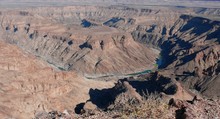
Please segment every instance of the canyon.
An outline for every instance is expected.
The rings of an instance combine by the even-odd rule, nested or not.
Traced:
[[[63,118],[99,118],[103,117],[110,118],[115,115],[118,118],[122,118],[121,113],[126,112],[127,118],[179,118],[186,114],[190,118],[216,118],[220,117],[220,112],[214,109],[219,107],[220,64],[220,10],[218,1],[210,2],[205,8],[201,6],[205,3],[200,1],[201,7],[198,7],[193,4],[189,5],[189,2],[183,2],[181,7],[178,1],[175,5],[167,6],[169,2],[177,2],[172,1],[156,4],[152,1],[148,3],[137,1],[137,4],[133,4],[128,0],[120,1],[122,2],[104,0],[103,2],[95,1],[100,5],[95,5],[95,3],[86,1],[81,2],[68,0],[57,5],[58,1],[50,1],[44,6],[40,2],[35,4],[23,2],[20,6],[14,7],[11,2],[2,1],[8,8],[0,7],[0,51],[0,86],[0,118],[13,118],[24,119],[34,118],[38,119],[51,118],[61,118],[64,114]],[[143,106],[149,105],[148,101],[154,102],[156,106],[155,109],[167,109],[167,113],[160,113],[153,116],[136,114],[129,112],[126,108],[131,108],[129,100],[134,100],[134,107],[139,104]],[[179,103],[189,110],[182,112],[183,107],[177,106],[167,108],[169,100],[178,105]],[[149,98],[142,100],[147,95],[149,97],[154,94],[162,99],[159,102],[155,102]],[[193,103],[188,100],[198,99],[200,101]],[[78,3],[75,5],[65,5],[68,3]],[[211,108],[207,113],[207,107]],[[57,4],[51,6],[52,3]]]

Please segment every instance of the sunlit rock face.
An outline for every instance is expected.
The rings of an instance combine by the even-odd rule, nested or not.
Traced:
[[[1,84],[0,93],[0,118],[9,118],[9,117],[25,119],[33,118],[36,113],[43,111],[57,110],[62,111],[66,109],[72,109],[74,106],[82,101],[90,99],[88,93],[91,88],[98,88],[100,89],[105,88],[109,88],[113,86],[113,82],[105,82],[90,80],[86,80],[80,75],[75,72],[71,71],[67,72],[62,72],[55,69],[49,65],[47,63],[32,55],[25,53],[19,48],[13,45],[8,44],[1,41],[0,44],[1,48],[0,61],[0,86]]]
[[[4,40],[10,43],[15,44],[23,49],[40,57],[49,63],[62,70],[76,70],[81,73],[92,76],[108,74],[126,74],[147,69],[153,69],[154,67],[155,61],[159,54],[151,49],[135,41],[130,33],[137,23],[135,16],[145,16],[151,13],[152,10],[144,9],[140,10],[126,7],[94,7],[74,7],[52,8],[39,8],[22,11],[10,11],[2,13],[2,36]],[[12,16],[7,14],[14,14]],[[48,12],[41,12],[46,11]]]

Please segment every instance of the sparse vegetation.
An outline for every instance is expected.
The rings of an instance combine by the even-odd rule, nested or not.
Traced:
[[[139,103],[138,103],[133,99],[125,99],[128,98],[124,95],[123,94],[118,97],[116,101],[117,102],[121,102],[116,104],[115,103],[114,111],[116,111],[120,114],[121,118],[127,119],[130,118],[139,118],[137,119],[144,118],[142,119],[150,118],[155,119],[162,118],[164,119],[169,112],[168,108],[168,104],[158,96],[159,95],[155,93],[153,94],[147,94],[143,96],[143,102]],[[122,102],[126,100],[128,101],[126,102]]]

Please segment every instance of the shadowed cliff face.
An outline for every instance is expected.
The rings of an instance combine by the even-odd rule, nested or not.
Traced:
[[[107,110],[107,106],[108,107],[115,102],[116,99],[119,95],[127,93],[132,97],[130,98],[138,98],[138,99],[140,102],[145,95],[158,93],[159,94],[163,93],[166,95],[173,95],[179,92],[176,91],[179,90],[180,90],[178,86],[169,78],[161,76],[156,73],[153,73],[148,76],[143,76],[138,78],[143,80],[140,80],[142,81],[132,78],[126,79],[128,78],[118,80],[114,87],[106,89],[98,90],[100,89],[90,89],[89,91],[90,99],[85,102],[91,101],[94,104],[99,108],[103,110]],[[75,108],[77,112],[80,112],[80,104],[83,104],[83,102],[77,105],[79,106],[76,108]],[[128,95],[127,99],[128,98],[127,100],[130,100]],[[82,109],[83,109],[82,105],[81,108]]]
[[[187,87],[192,88],[196,87],[203,93],[209,96],[212,95],[219,96],[217,92],[213,91],[212,85],[217,88],[219,77],[218,79],[219,73],[216,73],[218,63],[220,59],[220,49],[219,40],[220,38],[219,33],[220,22],[210,20],[205,18],[199,17],[195,17],[187,15],[181,15],[176,21],[172,23],[168,22],[162,26],[157,24],[161,23],[156,22],[152,25],[146,25],[138,26],[135,31],[132,32],[133,38],[137,41],[145,44],[149,46],[157,47],[161,49],[161,56],[163,60],[162,65],[158,68],[165,68],[172,73],[176,75],[176,78],[185,83]],[[212,92],[212,94],[208,93],[206,92]]]

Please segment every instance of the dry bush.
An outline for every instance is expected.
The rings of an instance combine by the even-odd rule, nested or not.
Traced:
[[[126,95],[124,94],[120,95],[116,100],[117,103],[114,104],[114,108],[113,111],[117,111],[121,116],[121,118],[127,119],[127,118],[150,119],[148,118],[152,119],[165,118],[169,118],[167,117],[166,117],[169,112],[168,108],[168,104],[165,102],[160,98],[159,98],[158,94],[151,94],[145,93],[145,95],[143,97],[143,102],[139,103],[134,99],[126,97]]]

